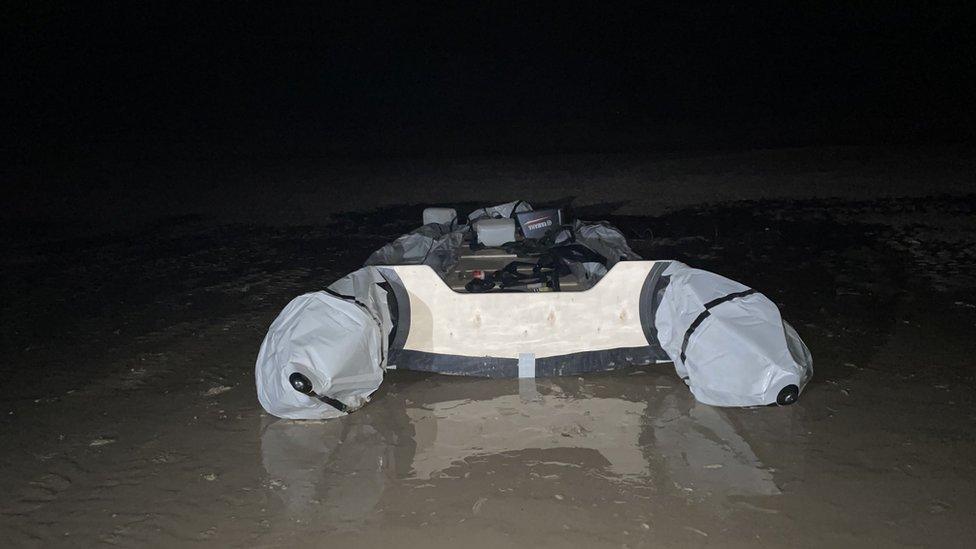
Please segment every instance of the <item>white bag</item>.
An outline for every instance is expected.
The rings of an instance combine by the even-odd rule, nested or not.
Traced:
[[[482,218],[474,223],[474,227],[477,237],[479,243],[489,247],[497,247],[509,242],[514,242],[516,238],[516,227],[515,220],[511,219],[486,219]]]
[[[533,211],[532,206],[524,201],[514,201],[494,206],[481,208],[472,212],[468,216],[469,224],[483,218],[495,219],[502,218],[512,218],[515,213]]]

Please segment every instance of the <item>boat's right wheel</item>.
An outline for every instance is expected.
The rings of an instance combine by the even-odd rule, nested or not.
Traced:
[[[798,400],[799,392],[798,386],[791,384],[783,388],[779,393],[776,400],[776,403],[781,406],[793,405]]]

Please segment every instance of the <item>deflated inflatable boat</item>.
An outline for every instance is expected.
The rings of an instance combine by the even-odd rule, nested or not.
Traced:
[[[427,209],[423,226],[376,251],[362,268],[333,283],[329,288],[294,298],[272,324],[260,350],[256,366],[257,392],[262,406],[274,416],[296,419],[326,419],[352,412],[367,402],[389,368],[486,377],[544,377],[610,370],[658,362],[671,362],[698,401],[716,406],[792,405],[812,375],[812,355],[792,327],[781,318],[778,307],[762,294],[735,281],[673,261],[644,261],[631,250],[620,232],[606,223],[563,223],[557,210],[534,210],[523,201],[477,210],[461,225],[452,209]]]

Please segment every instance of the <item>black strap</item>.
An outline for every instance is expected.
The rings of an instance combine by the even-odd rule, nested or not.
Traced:
[[[345,404],[338,400],[324,395],[320,395],[312,392],[311,396],[335,408],[339,411],[345,413],[349,414],[348,408]]]
[[[353,296],[344,295],[337,292],[327,287],[322,290],[333,296],[344,300],[351,301],[357,305],[364,308],[369,308]]]
[[[313,389],[312,384],[309,378],[300,372],[293,372],[289,377],[289,382],[295,390],[310,397],[315,398],[335,408],[339,411],[347,414],[350,413],[349,407],[339,400],[323,395],[317,394]]]
[[[515,260],[511,262],[501,269],[486,274],[484,278],[472,278],[465,286],[466,291],[470,293],[480,293],[489,291],[497,287],[502,290],[517,291],[528,290],[530,285],[537,284],[548,287],[555,291],[560,291],[560,283],[559,278],[561,274],[559,264],[552,264],[553,257],[544,255],[535,263]],[[518,273],[518,266],[527,267],[532,267],[532,274]]]
[[[705,304],[705,309],[707,310],[713,308],[718,305],[725,302],[757,293],[756,289],[748,289],[743,291],[732,293],[722,297],[713,300]]]
[[[710,315],[709,310],[722,303],[757,293],[755,289],[749,289],[743,291],[732,293],[713,300],[708,302],[704,305],[705,309],[700,313],[687,329],[685,333],[681,348],[680,359],[683,364],[686,360],[686,351],[691,335]]]
[[[541,255],[535,263],[520,261],[512,261],[502,269],[491,274],[492,280],[498,283],[502,289],[512,289],[520,286],[524,287],[530,284],[539,284],[549,287],[555,291],[560,291],[559,278],[560,274],[567,274],[570,270],[565,267],[566,273],[560,273],[560,268],[564,267],[552,254],[546,253]],[[522,274],[518,272],[518,266],[527,266],[532,268],[532,274]]]

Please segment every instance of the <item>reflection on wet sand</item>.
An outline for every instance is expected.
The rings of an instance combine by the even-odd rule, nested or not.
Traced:
[[[458,480],[459,471],[476,463],[491,471],[497,465],[516,463],[523,473],[551,477],[554,470],[568,477],[581,475],[677,495],[692,491],[713,496],[768,496],[780,493],[772,477],[723,410],[695,403],[680,387],[653,392],[641,385],[651,383],[650,376],[620,377],[601,386],[579,380],[546,380],[539,383],[538,396],[527,400],[513,380],[462,380],[439,378],[434,382],[394,384],[389,393],[354,415],[326,422],[275,421],[266,426],[261,438],[263,464],[269,476],[268,488],[283,500],[286,516],[306,516],[311,513],[331,522],[357,521],[368,516],[390,490],[400,495],[423,486],[436,489],[439,481]],[[451,484],[451,490],[465,490],[464,485]]]
[[[683,489],[687,488],[725,495],[778,495],[780,492],[773,479],[771,471],[761,463],[746,440],[740,435],[721,409],[694,402],[687,406],[681,406],[674,395],[667,395],[662,398],[654,417],[647,420],[653,427],[654,439],[653,450],[665,460],[668,476],[677,487]]]
[[[384,490],[384,458],[388,448],[385,443],[374,438],[377,432],[368,426],[361,425],[346,429],[337,422],[330,424],[317,422],[308,424],[290,421],[277,421],[266,429],[262,437],[262,454],[264,467],[270,478],[268,485],[284,502],[286,515],[297,517],[324,512],[327,508],[327,515],[340,522],[360,518],[373,509]]]
[[[406,412],[415,426],[416,454],[413,461],[414,474],[420,478],[429,478],[432,474],[446,470],[453,464],[475,455],[489,455],[528,449],[574,448],[595,450],[608,471],[622,476],[647,474],[647,465],[638,443],[645,404],[614,398],[568,398],[561,395],[550,395],[526,402],[517,395],[504,395],[488,400],[466,400],[439,402],[424,408],[408,408]]]

